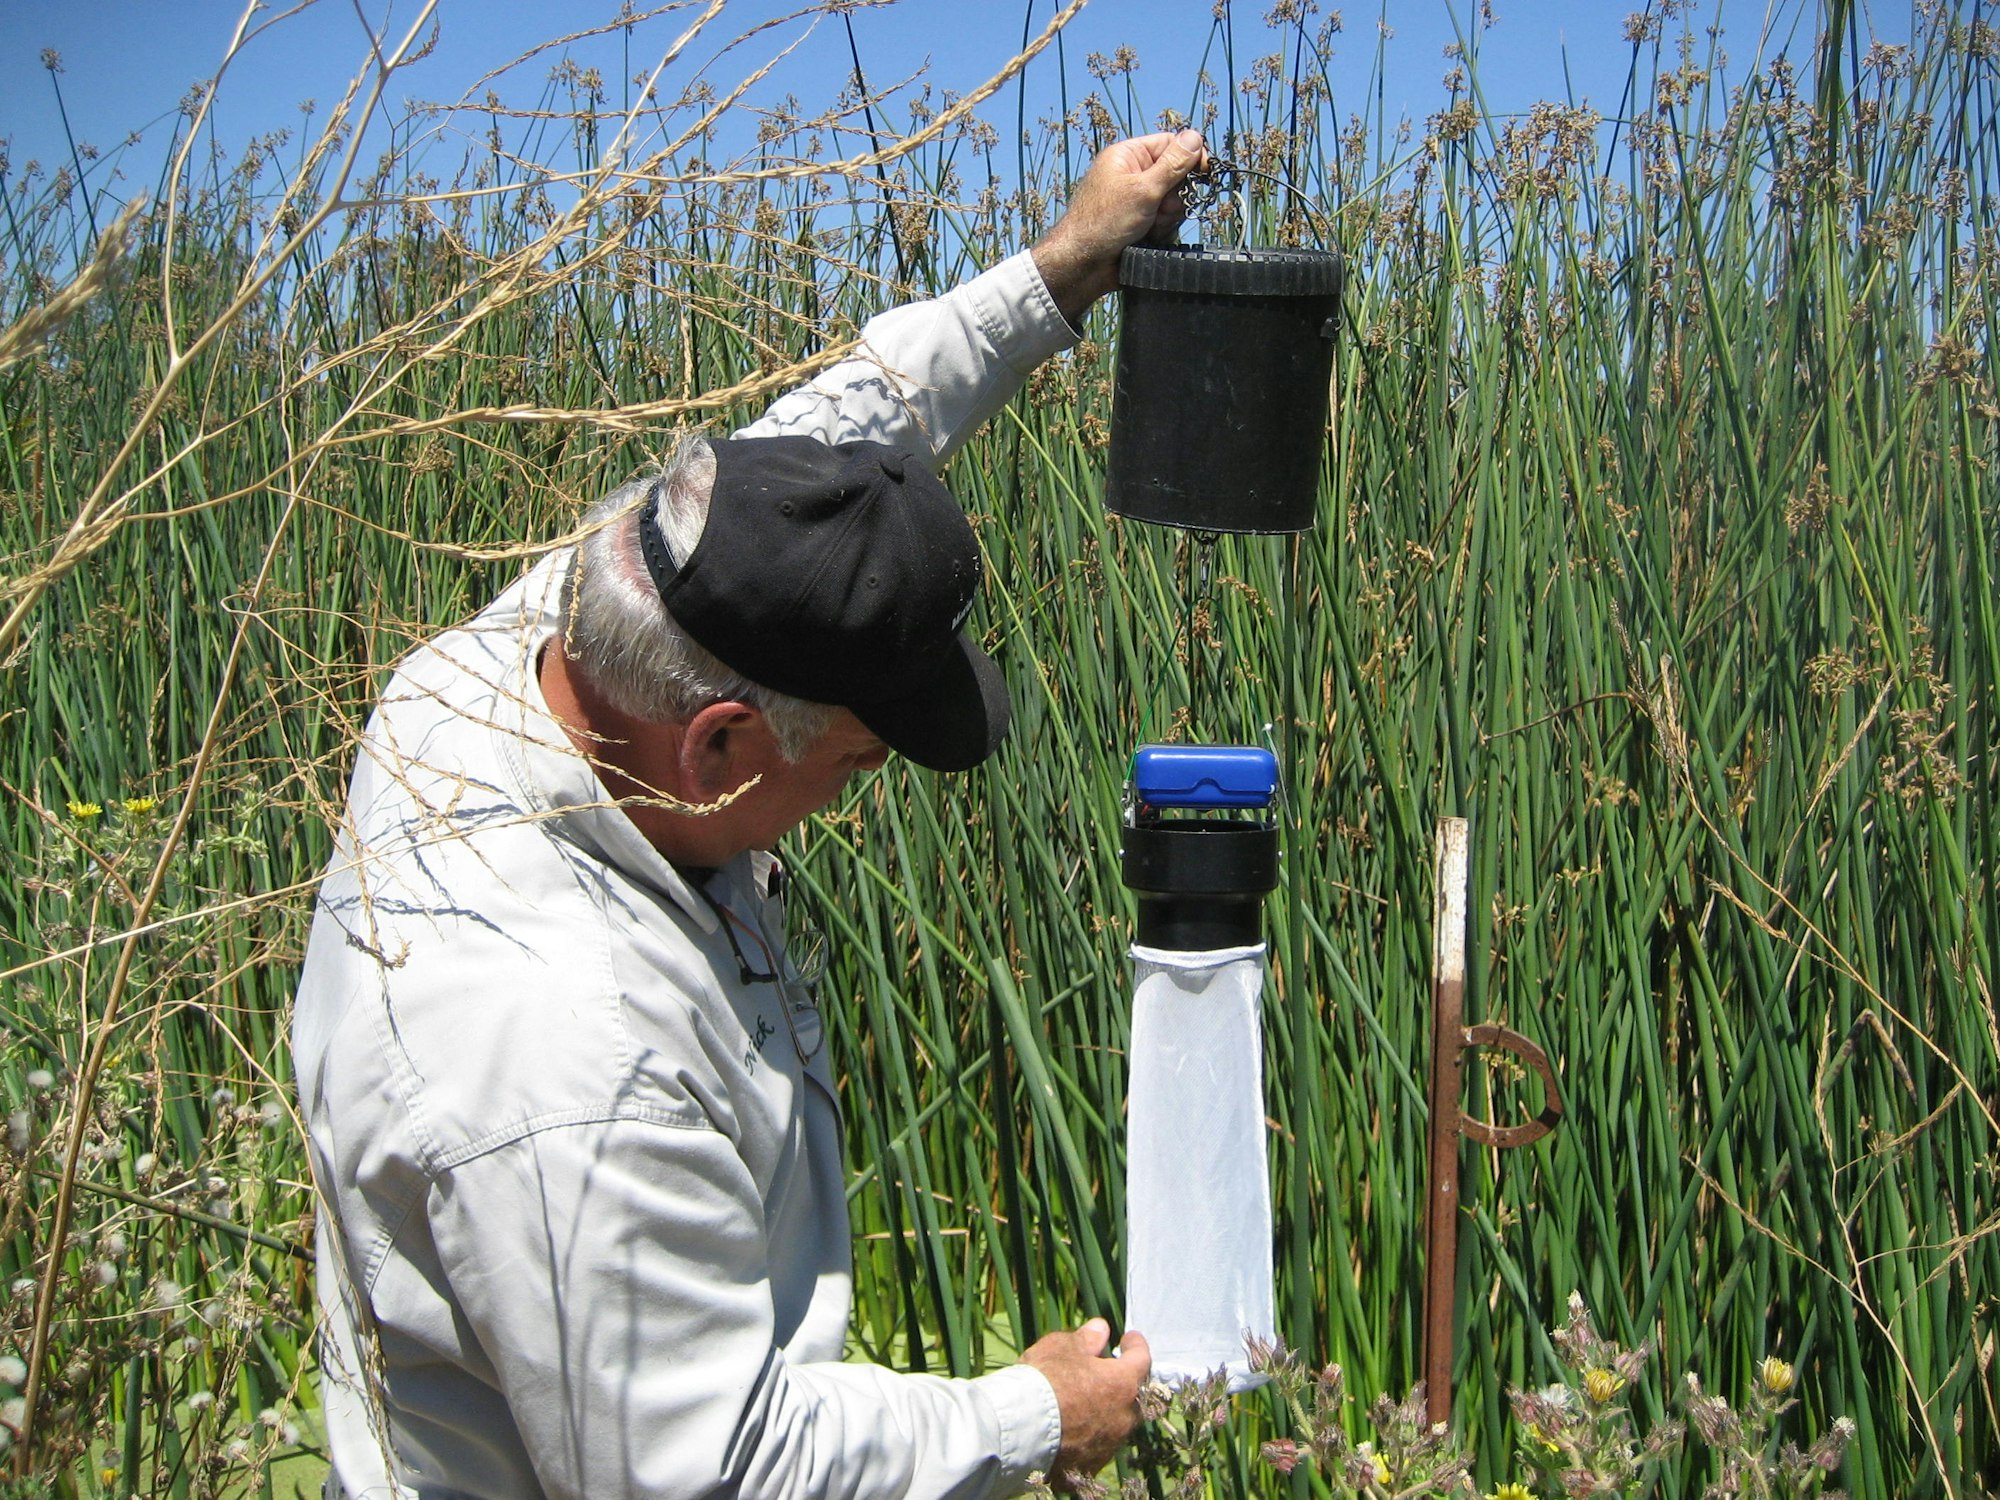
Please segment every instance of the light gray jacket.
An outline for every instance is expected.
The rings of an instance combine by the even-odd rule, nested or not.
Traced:
[[[987,1496],[1014,1493],[1057,1449],[1060,1417],[1046,1379],[1024,1366],[961,1382],[841,1362],[850,1308],[850,1252],[838,1116],[816,1013],[796,986],[744,982],[715,913],[635,830],[547,711],[534,666],[556,625],[568,554],[544,560],[478,616],[410,654],[397,668],[367,729],[308,947],[293,1028],[294,1061],[324,1205],[318,1240],[323,1399],[336,1477],[351,1496]],[[867,352],[782,399],[747,433],[874,439],[943,458],[1010,397],[1032,367],[1074,339],[1025,253],[941,298],[885,313],[865,328]],[[757,931],[740,941],[754,966],[783,942],[769,856],[745,856],[712,878],[708,892]]]

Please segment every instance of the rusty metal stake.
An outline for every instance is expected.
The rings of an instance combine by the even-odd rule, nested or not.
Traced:
[[[1546,1135],[1560,1120],[1562,1108],[1554,1073],[1544,1050],[1524,1036],[1498,1024],[1463,1025],[1463,1001],[1466,954],[1469,824],[1464,818],[1443,818],[1437,829],[1434,854],[1433,1035],[1429,1099],[1430,1193],[1428,1198],[1425,1312],[1425,1375],[1429,1423],[1448,1422],[1452,1408],[1451,1370],[1454,1352],[1458,1192],[1458,1142],[1461,1135],[1496,1148],[1523,1146]],[[1545,1099],[1541,1115],[1521,1125],[1501,1126],[1462,1114],[1463,1056],[1467,1050],[1489,1047],[1512,1052],[1534,1069],[1544,1083]]]

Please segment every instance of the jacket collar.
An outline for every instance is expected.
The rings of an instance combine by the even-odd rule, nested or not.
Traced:
[[[523,591],[519,609],[520,645],[493,727],[501,756],[513,769],[530,812],[547,820],[547,832],[670,901],[705,935],[715,932],[718,919],[685,875],[644,839],[550,710],[538,682],[540,654],[559,628],[561,592],[567,581],[572,553],[565,551],[543,561],[515,586]],[[768,868],[746,853],[724,868],[731,883],[762,892],[768,884]]]

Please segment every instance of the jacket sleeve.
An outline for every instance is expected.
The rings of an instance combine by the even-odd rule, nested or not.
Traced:
[[[1019,1493],[1029,1473],[1052,1463],[1061,1426],[1053,1392],[1038,1371],[1018,1365],[969,1381],[903,1374],[861,1364],[793,1363],[775,1345],[761,1202],[741,1158],[720,1130],[628,1118],[547,1128],[461,1163],[433,1189],[428,1211],[445,1271],[518,1427],[542,1488],[551,1498],[744,1496],[744,1500],[812,1500],[816,1497],[984,1497]]]
[[[1027,250],[940,297],[895,308],[866,323],[859,352],[781,399],[737,436],[806,435],[832,444],[869,439],[929,457],[939,467],[975,430],[1003,407],[1039,363],[1076,342],[1077,336],[1055,304]]]

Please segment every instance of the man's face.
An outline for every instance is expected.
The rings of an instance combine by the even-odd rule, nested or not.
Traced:
[[[746,733],[750,738],[739,766],[743,776],[762,775],[759,784],[742,794],[752,848],[770,849],[792,829],[837,799],[854,773],[879,768],[890,755],[889,748],[846,709],[838,709],[829,728],[798,763],[786,763],[761,716]]]

